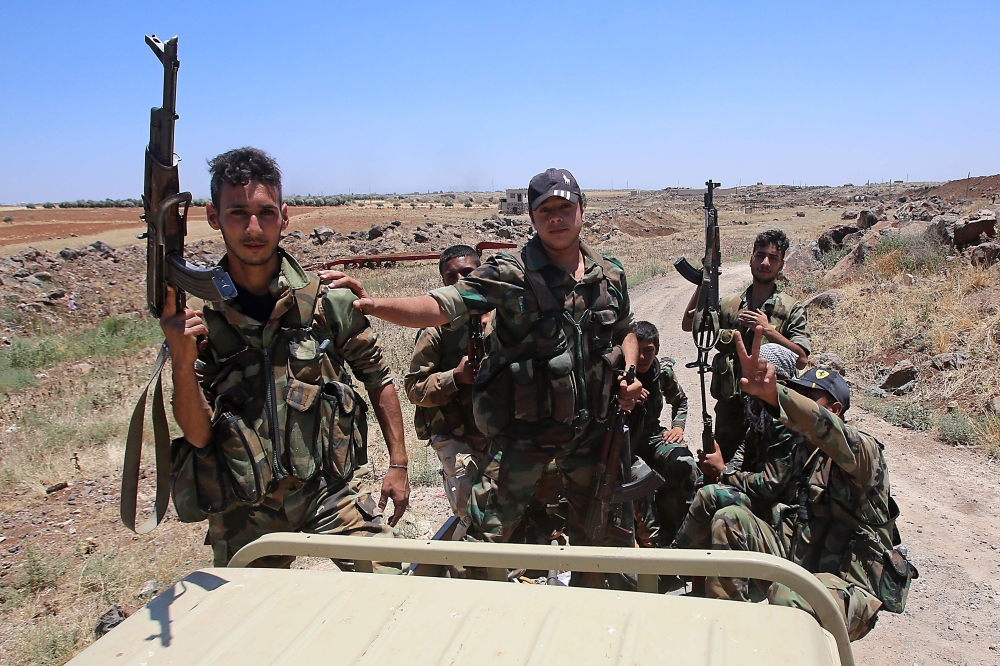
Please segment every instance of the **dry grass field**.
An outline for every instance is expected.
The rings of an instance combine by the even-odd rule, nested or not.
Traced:
[[[0,571],[0,664],[60,664],[92,641],[96,618],[114,603],[130,614],[144,604],[152,590],[161,590],[190,571],[211,564],[202,525],[184,525],[170,518],[150,535],[136,537],[118,521],[118,492],[124,435],[131,408],[150,367],[160,335],[155,321],[135,314],[142,307],[142,292],[94,307],[92,317],[49,309],[40,315],[0,302],[0,314],[10,346],[0,346]],[[968,349],[972,357],[964,368],[929,377],[913,395],[869,403],[883,414],[907,409],[928,416],[916,426],[939,432],[955,442],[998,441],[1000,426],[982,408],[983,400],[998,393],[997,268],[983,272],[916,247],[884,246],[870,265],[839,287],[843,294],[836,308],[811,314],[816,350],[836,351],[847,359],[856,391],[871,384],[880,366],[891,365],[900,354],[917,354],[917,363],[942,350]],[[676,256],[698,259],[703,251],[700,199],[696,192],[589,192],[588,222],[603,225],[587,237],[597,248],[624,261],[631,285],[670,272]],[[750,215],[725,195],[719,199],[725,267],[747,261],[753,237],[764,228],[781,227],[798,243],[815,239],[822,230],[839,222],[840,208],[806,201]],[[480,205],[446,207],[427,201],[409,203],[387,200],[351,206],[295,209],[291,228],[307,232],[323,224],[347,232],[400,219],[406,229],[427,221],[450,224],[478,220],[495,212]],[[430,535],[445,515],[435,457],[412,433],[412,407],[403,405],[414,490],[410,509],[399,528],[405,537]],[[356,273],[375,295],[422,294],[439,283],[434,261],[361,271]],[[408,367],[414,332],[374,321],[397,381]],[[370,427],[370,481],[376,489],[387,464],[379,429]],[[141,507],[152,502],[152,457],[145,457]],[[72,240],[37,238],[30,243],[55,249],[84,243],[83,234]],[[136,229],[100,230],[112,245],[125,241]],[[192,223],[192,237],[210,237],[211,231],[203,221]],[[791,286],[801,293],[830,286],[815,282]],[[6,245],[0,233],[0,245],[10,254],[21,242]],[[19,218],[11,228],[33,226]],[[138,282],[115,288],[140,290]],[[607,233],[614,226],[630,233]],[[46,492],[62,481],[67,487]]]

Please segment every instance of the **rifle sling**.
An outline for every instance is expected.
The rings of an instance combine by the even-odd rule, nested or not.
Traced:
[[[123,525],[140,535],[150,532],[163,520],[168,507],[170,491],[171,452],[168,425],[163,401],[161,372],[170,351],[163,342],[155,360],[153,370],[141,393],[131,416],[125,448],[120,501],[120,514]],[[141,526],[136,527],[136,508],[142,448],[146,401],[149,390],[155,381],[152,404],[152,419],[156,474],[156,489],[154,511]]]

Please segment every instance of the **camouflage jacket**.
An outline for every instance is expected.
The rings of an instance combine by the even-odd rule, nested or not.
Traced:
[[[891,499],[887,466],[882,445],[872,436],[854,428],[810,399],[783,386],[779,386],[777,416],[781,423],[804,437],[804,441],[794,448],[790,461],[789,479],[775,511],[776,524],[787,545],[790,559],[814,573],[831,573],[860,586],[884,599],[879,590],[883,559],[898,539],[895,527],[898,510]]]
[[[370,392],[392,381],[376,337],[366,318],[351,306],[355,296],[347,289],[328,290],[314,275],[307,274],[294,259],[279,248],[280,270],[270,283],[270,292],[278,299],[267,322],[259,322],[241,313],[233,303],[206,303],[202,311],[209,331],[207,347],[200,352],[196,368],[204,394],[213,409],[213,445],[230,469],[237,501],[254,504],[267,501],[267,494],[279,479],[289,475],[304,483],[322,471],[331,483],[348,480],[355,466],[364,463],[364,430],[364,401],[353,391],[344,363]],[[227,267],[226,257],[219,264]]]
[[[633,411],[632,425],[634,441],[651,441],[658,443],[667,427],[660,423],[661,414],[665,404],[671,405],[671,422],[668,427],[685,429],[688,407],[687,396],[678,382],[673,368],[674,360],[670,358],[659,358],[651,367],[649,372],[639,375],[638,379],[649,392],[646,402]]]
[[[416,407],[414,421],[417,436],[421,439],[430,439],[435,436],[453,437],[481,447],[485,446],[486,439],[475,425],[473,414],[473,386],[456,383],[453,371],[467,354],[468,328],[464,326],[454,330],[442,327],[421,329],[417,334],[409,372],[405,375],[404,384],[407,396]]]
[[[719,342],[715,345],[718,352],[713,361],[711,392],[716,399],[735,400],[740,394],[739,388],[740,370],[736,355],[734,332],[739,332],[748,348],[753,332],[739,323],[739,314],[747,308],[752,290],[752,284],[743,293],[732,293],[721,299]],[[775,291],[760,308],[767,316],[770,324],[783,336],[803,349],[807,355],[811,352],[811,337],[808,329],[807,312],[800,302],[782,292],[776,284]],[[769,341],[764,337],[762,344]]]
[[[492,348],[477,377],[474,401],[475,418],[480,430],[490,437],[503,433],[505,437],[526,442],[531,446],[568,443],[610,415],[617,384],[616,369],[622,369],[623,357],[617,345],[634,327],[624,270],[620,263],[581,244],[586,269],[579,283],[563,270],[550,263],[537,235],[526,244],[519,257],[499,253],[489,257],[483,265],[455,285],[430,291],[448,317],[452,328],[463,326],[469,313],[495,312]]]
[[[763,431],[759,432],[752,427],[748,429],[748,434],[732,459],[728,463],[720,476],[720,482],[738,489],[752,498],[754,511],[767,520],[771,520],[773,504],[778,500],[786,498],[786,490],[791,471],[791,456],[796,447],[804,441],[803,437],[768,416]]]

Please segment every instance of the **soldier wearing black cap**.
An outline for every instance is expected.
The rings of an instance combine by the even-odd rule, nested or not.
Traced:
[[[500,527],[497,539],[506,541],[518,526],[544,469],[553,461],[563,478],[571,513],[567,518],[570,540],[580,545],[594,472],[606,423],[616,398],[623,408],[630,411],[643,388],[637,380],[627,386],[615,373],[637,363],[638,348],[624,270],[621,263],[594,250],[581,241],[585,201],[576,179],[565,169],[549,169],[531,179],[528,190],[529,212],[536,234],[517,255],[495,254],[457,284],[440,288],[418,298],[370,299],[359,283],[344,276],[333,284],[352,287],[360,298],[354,304],[365,313],[408,327],[464,326],[468,316],[496,311],[491,350],[477,375],[473,409],[477,426],[502,453],[495,509]]]
[[[887,466],[881,445],[874,437],[847,424],[842,417],[850,405],[850,389],[838,372],[825,368],[813,368],[797,379],[776,382],[774,367],[759,356],[762,327],[757,326],[752,355],[747,353],[740,335],[735,338],[742,373],[741,390],[765,402],[775,419],[804,438],[793,450],[785,490],[768,521],[737,505],[718,510],[712,521],[712,548],[746,550],[775,554],[799,564],[816,575],[839,604],[852,641],[865,636],[875,624],[877,611],[903,612],[910,579],[917,574],[907,560],[895,524],[900,511],[891,497]],[[739,600],[748,600],[747,580],[710,577],[706,582],[707,596]],[[765,591],[771,603],[811,610],[803,599],[784,586],[772,583]]]

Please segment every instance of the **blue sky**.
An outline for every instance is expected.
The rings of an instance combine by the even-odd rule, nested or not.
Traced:
[[[144,33],[181,36],[176,150],[182,156],[181,185],[198,196],[207,195],[206,159],[234,146],[255,145],[272,153],[283,167],[286,193],[395,192],[523,187],[533,174],[550,166],[570,168],[584,188],[696,186],[711,177],[728,186],[740,182],[835,184],[889,179],[942,180],[1000,172],[1000,52],[995,45],[1000,25],[999,2],[666,3],[391,3],[212,3],[33,3],[10,0],[0,4],[0,202],[138,196],[150,106],[159,105],[163,71],[143,40]]]

